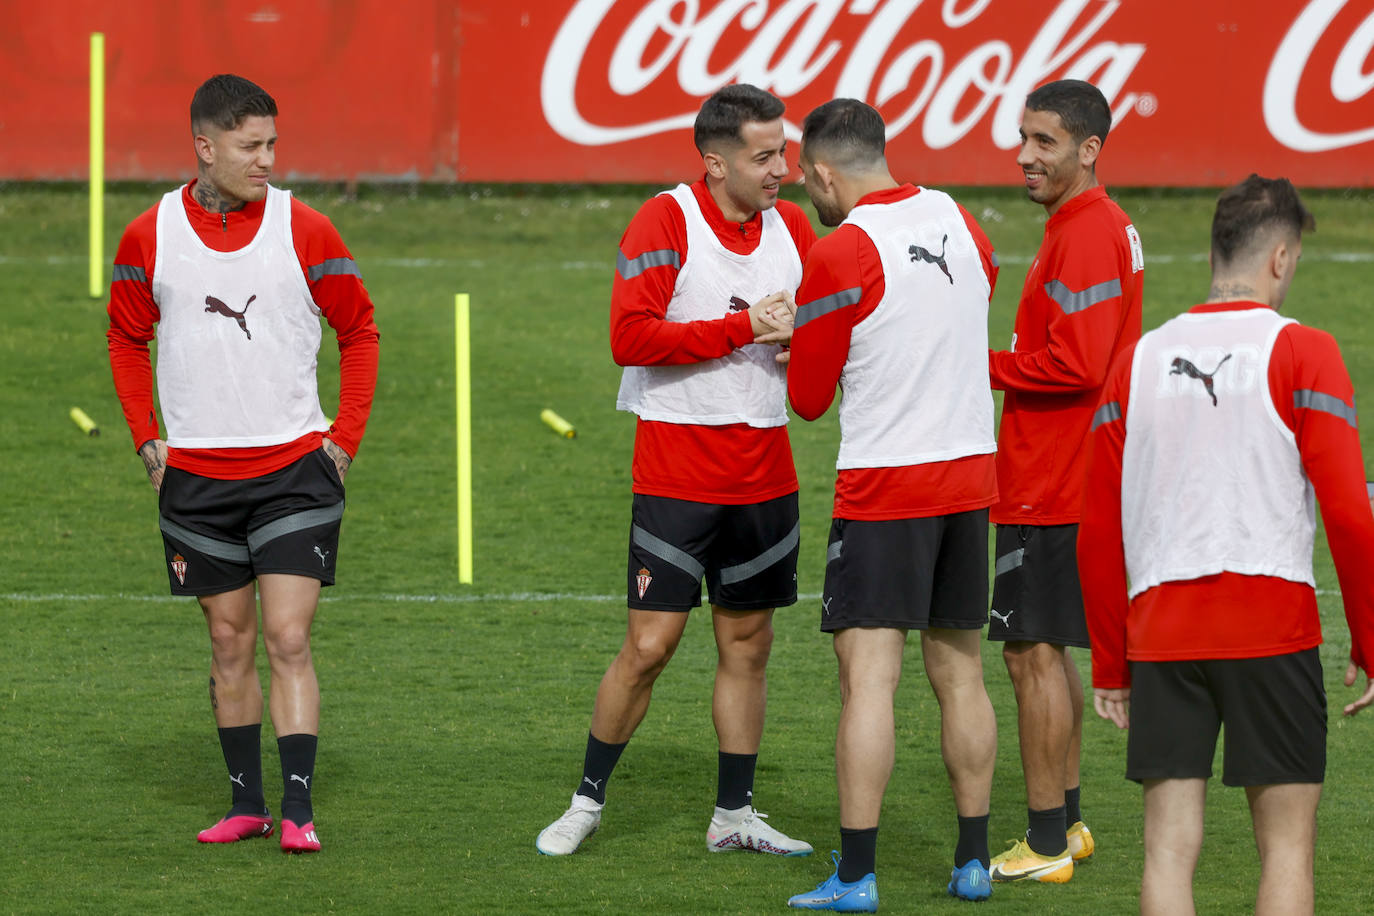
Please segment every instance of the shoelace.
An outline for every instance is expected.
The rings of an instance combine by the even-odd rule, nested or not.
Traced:
[[[580,828],[574,824],[574,815],[584,815],[590,818],[594,813],[583,809],[571,809],[552,827],[552,832],[556,835],[570,839],[575,837]]]

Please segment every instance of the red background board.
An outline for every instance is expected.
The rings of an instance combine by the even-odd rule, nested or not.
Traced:
[[[1017,121],[1026,90],[1050,79],[1074,75],[1100,83],[1118,116],[1099,173],[1117,185],[1218,185],[1258,171],[1312,186],[1374,185],[1374,3],[1369,0],[1043,0],[470,0],[288,0],[262,2],[57,0],[44,4],[0,3],[0,178],[82,179],[87,171],[88,34],[105,31],[107,52],[107,177],[180,180],[194,169],[186,111],[195,85],[215,72],[238,72],[262,84],[280,103],[278,171],[284,178],[403,178],[476,181],[677,181],[701,168],[689,131],[699,100],[729,81],[753,82],[784,97],[794,127],[810,108],[836,95],[856,95],[879,107],[890,125],[889,158],[897,175],[931,184],[1014,184]]]

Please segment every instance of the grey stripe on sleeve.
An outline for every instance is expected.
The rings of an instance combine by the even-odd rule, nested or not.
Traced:
[[[653,535],[638,525],[633,525],[631,539],[633,544],[653,555],[683,570],[689,575],[698,580],[704,575],[705,567],[689,554]]]
[[[1294,407],[1314,410],[1334,415],[1344,420],[1353,428],[1357,428],[1357,413],[1354,404],[1347,405],[1337,397],[1310,389],[1294,390]]]
[[[205,555],[235,563],[246,564],[250,561],[248,545],[226,542],[194,532],[164,517],[159,517],[159,526],[162,532],[168,536]]]
[[[991,254],[991,262],[994,267],[1000,267],[1000,261],[995,250]]]
[[[797,523],[789,533],[777,543],[753,559],[741,564],[720,569],[720,581],[723,586],[743,581],[756,575],[786,557],[799,544],[799,523]]]
[[[361,278],[360,270],[352,258],[331,258],[323,261],[319,264],[311,266],[307,269],[310,283],[318,282],[323,276],[332,275],[349,275]]]
[[[861,287],[852,287],[807,303],[798,307],[794,322],[794,330],[811,321],[844,307],[857,304],[861,297]]]
[[[113,265],[113,271],[112,282],[118,282],[127,280],[131,280],[147,284],[146,269],[142,266],[122,264],[117,263]]]
[[[276,519],[248,532],[247,538],[250,549],[256,550],[273,540],[288,534],[340,520],[344,511],[345,502],[341,500],[334,505],[302,511]]]
[[[1121,296],[1121,283],[1119,278],[1114,278],[1108,281],[1091,286],[1076,293],[1057,279],[1047,282],[1044,287],[1046,292],[1061,308],[1066,315],[1084,310],[1100,302]]]
[[[995,577],[1002,575],[1021,566],[1024,560],[1024,548],[1019,548],[1009,553],[1001,556],[996,559],[995,568]]]
[[[672,249],[660,249],[645,252],[633,259],[628,259],[621,250],[617,252],[617,270],[623,279],[633,279],[648,269],[660,266],[669,266],[679,270],[681,265],[679,252]]]
[[[1090,432],[1095,430],[1102,424],[1116,421],[1122,419],[1122,414],[1120,403],[1115,401],[1101,405],[1095,413],[1093,417]]]

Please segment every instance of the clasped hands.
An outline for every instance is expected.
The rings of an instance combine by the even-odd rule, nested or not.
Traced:
[[[786,347],[792,336],[796,310],[796,305],[791,292],[780,291],[763,298],[751,305],[748,310],[752,330],[755,336],[753,343],[784,345],[776,358],[779,363],[787,363],[790,357],[790,352]]]

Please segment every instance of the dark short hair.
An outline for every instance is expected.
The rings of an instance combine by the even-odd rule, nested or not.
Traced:
[[[247,117],[256,116],[276,117],[278,113],[275,101],[265,90],[245,78],[230,74],[222,74],[210,77],[195,91],[190,108],[191,124],[194,132],[199,126],[208,125],[224,130],[235,130]]]
[[[878,111],[862,101],[850,98],[836,98],[819,106],[808,114],[804,120],[802,142],[810,161],[815,161],[819,158],[830,160],[838,167],[863,169],[881,164],[884,160],[885,144],[885,124]]]
[[[703,103],[694,123],[694,141],[698,151],[704,153],[708,147],[721,141],[737,145],[743,143],[742,126],[748,122],[769,122],[781,117],[785,109],[784,103],[773,95],[749,84],[730,84],[718,90]]]
[[[1243,181],[1223,191],[1218,199],[1211,230],[1213,264],[1224,266],[1249,253],[1274,230],[1284,232],[1288,237],[1299,238],[1302,231],[1315,231],[1315,217],[1306,209],[1295,186],[1286,178],[1267,179],[1253,173]]]
[[[1025,107],[1032,111],[1048,111],[1058,115],[1065,129],[1076,144],[1081,144],[1092,136],[1097,136],[1104,145],[1111,126],[1112,117],[1110,107],[1103,93],[1094,85],[1086,81],[1065,79],[1047,83],[1037,88],[1027,96]]]

